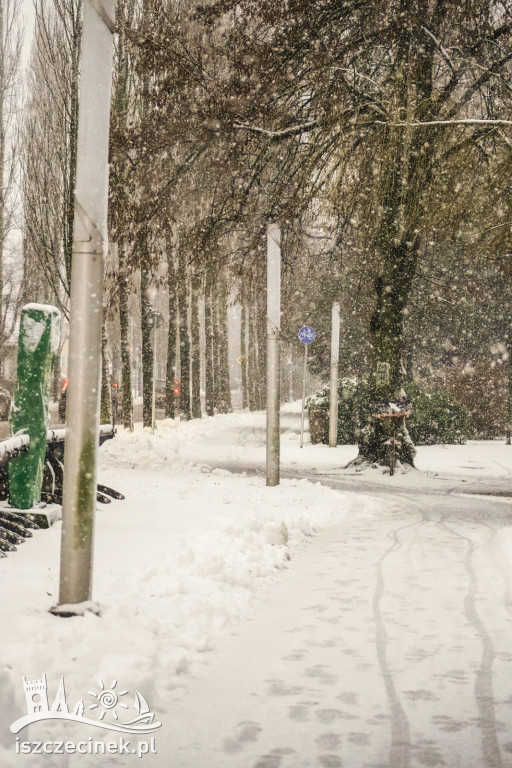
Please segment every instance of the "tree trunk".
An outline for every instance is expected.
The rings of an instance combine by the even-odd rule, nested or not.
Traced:
[[[153,370],[153,342],[152,337],[153,327],[150,302],[148,292],[152,275],[148,260],[148,235],[145,231],[140,234],[138,243],[139,251],[139,259],[141,278],[140,292],[141,310],[142,359],[143,409],[143,423],[144,427],[150,427],[152,422],[152,392]]]
[[[215,364],[214,366],[215,344],[214,312],[213,299],[213,288],[210,280],[207,276],[205,295],[205,336],[206,342],[205,365],[205,408],[207,416],[213,416],[215,412]]]
[[[193,274],[190,285],[191,291],[191,412],[192,418],[202,418],[201,407],[200,390],[201,386],[200,377],[200,331],[199,308],[199,299],[200,279]]]
[[[53,363],[52,374],[52,379],[51,398],[54,402],[58,402],[60,394],[61,388],[61,379],[62,373],[60,363],[60,359],[61,347],[59,344],[59,348],[57,352],[54,357]]]
[[[175,402],[176,400],[175,389],[177,377],[177,352],[176,348],[177,338],[176,330],[177,320],[177,307],[176,274],[174,262],[174,254],[171,243],[169,238],[166,243],[167,247],[167,259],[168,271],[167,275],[168,287],[169,324],[167,344],[166,392],[165,393],[165,412],[166,418],[175,418]]]
[[[221,354],[221,334],[220,311],[219,307],[220,299],[219,295],[221,291],[221,278],[219,274],[214,291],[212,287],[212,326],[213,330],[212,343],[212,358],[214,382],[214,407],[215,413],[221,413],[222,387],[222,382],[221,367],[222,363]]]
[[[401,392],[405,372],[402,359],[404,347],[403,318],[417,262],[418,244],[411,246],[402,243],[393,247],[389,246],[384,256],[384,262],[381,274],[376,281],[376,305],[370,324],[373,364],[373,370],[370,383],[370,392],[372,403],[396,401],[402,398]],[[360,430],[359,439],[359,455],[355,463],[368,462],[380,465],[388,465],[390,460],[390,440],[395,442],[395,455],[397,463],[413,466],[413,460],[416,452],[406,427],[405,419],[372,417],[371,421]]]
[[[129,291],[129,286],[126,261],[126,244],[122,238],[118,244],[119,290],[120,346],[121,344],[121,391],[123,422],[123,426],[129,430],[133,430],[133,409],[131,379],[131,362],[129,328],[129,311],[128,307]]]
[[[73,24],[73,34],[71,50],[71,72],[68,137],[69,157],[67,168],[68,173],[65,205],[63,235],[64,241],[63,245],[67,290],[70,294],[71,280],[71,269],[75,198],[77,150],[78,127],[79,87],[79,65],[80,59],[81,25],[78,13]]]
[[[267,344],[266,295],[266,290],[261,292],[256,303],[256,319],[258,338],[258,401],[260,410],[265,409],[266,405],[266,378]]]
[[[217,411],[220,413],[226,413],[231,411],[231,399],[229,369],[228,344],[227,299],[225,282],[222,276],[220,276],[216,302],[217,327],[216,340],[216,379],[218,379],[217,396]]]
[[[511,445],[512,421],[512,332],[509,330],[508,334],[507,343],[508,358],[507,361],[507,413],[506,436],[506,445]],[[509,324],[509,329],[510,329],[510,322]]]
[[[252,306],[249,301],[246,306],[247,341],[247,404],[250,411],[255,410],[254,393],[254,383],[255,375],[254,370],[255,366],[254,347],[252,312]]]
[[[399,135],[385,127],[385,152],[382,157],[380,173],[381,192],[379,201],[383,214],[376,233],[375,244],[382,258],[381,272],[375,283],[376,299],[375,310],[370,323],[373,369],[370,380],[370,391],[373,402],[399,400],[404,377],[403,355],[404,349],[404,314],[417,264],[420,244],[420,226],[425,214],[425,195],[431,183],[435,133],[430,133],[428,143],[421,131],[407,131]],[[432,82],[434,67],[434,46],[431,39],[420,49],[411,44],[411,29],[404,24],[399,33],[395,67],[392,77],[393,101],[390,106],[397,121],[406,121],[412,111],[416,118],[426,120],[430,118]],[[372,418],[360,432],[358,463],[366,461],[380,465],[389,464],[389,441],[395,442],[396,460],[402,464],[413,466],[415,450],[403,419],[387,418]],[[378,367],[383,372],[386,367],[388,375],[377,376]]]
[[[251,411],[256,411],[260,409],[260,366],[259,362],[260,354],[258,334],[258,307],[257,302],[253,302],[250,307],[250,328],[251,348],[249,353],[250,369],[250,383],[249,381],[251,404]]]
[[[5,66],[6,51],[5,46],[4,13],[4,4],[0,1],[0,319],[2,331],[5,327],[3,294],[4,284],[4,268],[3,261],[4,257],[5,235],[5,195],[4,186],[6,145],[5,126],[5,101],[6,97]]]
[[[179,329],[180,371],[180,407],[181,417],[187,420],[191,419],[190,382],[190,345],[188,323],[188,309],[187,272],[185,268],[183,256],[178,247],[178,295]]]
[[[283,388],[281,394],[282,402],[294,402],[293,369],[293,349],[291,345],[288,345],[288,352],[286,356],[283,355],[283,381],[286,381],[286,385]]]
[[[111,423],[111,408],[110,385],[110,380],[107,361],[107,344],[106,321],[106,313],[103,309],[102,339],[101,356],[102,363],[101,374],[101,395],[100,418],[100,424],[107,424]]]
[[[241,339],[240,348],[241,352],[240,356],[241,372],[242,407],[244,409],[248,408],[247,368],[247,342],[246,338],[247,330],[247,315],[245,303],[241,303]]]

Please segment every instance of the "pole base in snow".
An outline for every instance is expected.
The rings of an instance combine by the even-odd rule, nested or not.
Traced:
[[[66,618],[77,616],[83,616],[87,613],[92,613],[98,616],[101,615],[100,607],[96,602],[90,601],[84,601],[84,602],[73,604],[72,603],[53,606],[49,612],[53,615]]]

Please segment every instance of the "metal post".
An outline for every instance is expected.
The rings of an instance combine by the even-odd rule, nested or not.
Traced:
[[[331,357],[330,397],[329,432],[329,447],[337,447],[338,417],[338,376],[339,354],[340,318],[340,303],[334,300],[332,308]]]
[[[303,380],[302,405],[301,414],[300,446],[300,448],[303,448],[304,423],[305,411],[306,388],[307,370],[308,344],[304,344],[304,357]]]
[[[69,379],[67,401],[67,428],[63,496],[63,514],[59,605],[51,610],[58,615],[75,615],[91,608],[92,554],[97,485],[97,464],[96,459],[99,437],[102,305],[104,262],[107,244],[108,148],[112,71],[115,0],[84,0],[83,18],[80,97],[75,198],[75,211],[70,304]]]
[[[266,434],[266,486],[274,486],[279,484],[280,474],[280,351],[279,347],[280,325],[281,262],[281,233],[279,225],[275,223],[269,223],[267,229],[267,411]]]

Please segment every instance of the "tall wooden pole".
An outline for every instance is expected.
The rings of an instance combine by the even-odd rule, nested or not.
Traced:
[[[63,496],[63,515],[59,605],[51,610],[58,615],[75,615],[91,608],[94,519],[97,490],[97,453],[99,438],[102,306],[104,263],[107,245],[108,151],[112,72],[115,0],[84,0],[76,184],[70,308],[69,381],[67,400],[67,426]]]

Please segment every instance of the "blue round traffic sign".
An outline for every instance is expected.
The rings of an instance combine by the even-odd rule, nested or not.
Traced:
[[[303,326],[299,331],[298,336],[300,341],[305,344],[309,344],[313,342],[316,338],[316,332],[312,327],[308,326]]]

